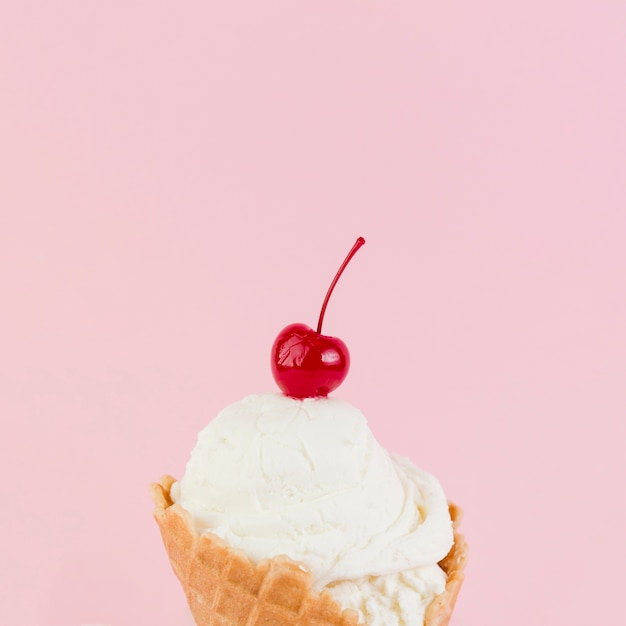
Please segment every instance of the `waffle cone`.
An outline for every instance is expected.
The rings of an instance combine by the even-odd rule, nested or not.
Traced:
[[[151,484],[151,492],[155,507],[154,515],[159,527],[173,570],[181,583],[197,626],[355,626],[359,623],[358,614],[350,609],[343,609],[327,592],[317,593],[312,589],[313,579],[311,574],[286,557],[280,556],[253,564],[242,551],[231,548],[210,532],[199,534],[195,531],[190,514],[171,500],[170,489],[175,480],[170,476],[164,476],[160,482]],[[463,579],[463,571],[467,558],[467,548],[462,536],[455,532],[455,541],[450,553],[439,563],[448,576],[445,591],[436,597],[427,609],[423,626],[447,626]],[[451,504],[450,510],[456,531],[462,513],[459,508]]]

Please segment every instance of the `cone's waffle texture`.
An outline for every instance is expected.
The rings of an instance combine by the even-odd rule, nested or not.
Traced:
[[[349,609],[344,609],[325,592],[319,594],[312,590],[313,576],[287,557],[275,557],[254,565],[243,552],[229,547],[216,536],[209,532],[199,534],[195,531],[189,513],[171,500],[170,489],[175,480],[165,475],[160,482],[151,484],[151,492],[155,505],[154,516],[160,528],[164,544],[174,571],[181,583],[197,626],[356,626],[359,622],[357,613]],[[455,533],[455,543],[450,553],[439,563],[448,576],[445,591],[435,598],[427,609],[424,626],[447,626],[463,579],[463,571],[467,558],[467,548],[462,536]],[[452,504],[450,509],[456,530],[460,518],[460,510]]]

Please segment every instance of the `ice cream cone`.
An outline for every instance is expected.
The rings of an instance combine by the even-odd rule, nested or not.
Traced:
[[[287,557],[277,557],[253,564],[243,552],[231,548],[210,532],[196,533],[190,514],[171,500],[170,489],[175,480],[170,476],[164,476],[160,482],[151,484],[151,492],[155,507],[154,516],[160,528],[164,544],[174,571],[181,583],[197,626],[356,626],[359,622],[357,611],[344,609],[325,592],[317,593],[313,590],[313,576]],[[427,609],[423,626],[447,626],[463,579],[463,571],[467,558],[467,548],[462,536],[455,532],[453,548],[440,564],[448,576],[444,593],[435,597]],[[461,515],[460,509],[451,504],[450,511],[456,531]]]

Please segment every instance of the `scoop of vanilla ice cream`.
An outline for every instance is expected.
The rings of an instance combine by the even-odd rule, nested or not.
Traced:
[[[400,457],[391,457],[373,436],[362,413],[350,404],[334,398],[293,399],[277,392],[250,396],[225,408],[200,432],[183,477],[173,488],[172,496],[190,513],[199,532],[210,530],[232,546],[242,549],[255,561],[283,554],[305,565],[314,576],[318,589],[334,581],[362,579],[371,576],[382,576],[436,563],[447,554],[453,542],[453,532],[445,495],[437,480]]]

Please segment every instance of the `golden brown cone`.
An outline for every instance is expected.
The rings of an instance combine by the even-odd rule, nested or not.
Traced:
[[[243,552],[229,547],[216,536],[209,532],[199,534],[194,530],[190,514],[171,500],[170,489],[176,479],[165,475],[160,482],[151,484],[151,493],[155,506],[154,516],[158,524],[173,570],[181,583],[197,626],[356,626],[359,622],[357,613],[350,609],[344,609],[325,592],[318,594],[312,589],[313,579],[311,574],[286,557],[275,557],[254,565]],[[440,563],[447,575],[446,589],[427,607],[424,626],[447,626],[464,576],[463,572],[467,559],[467,547],[463,537],[456,532],[461,516],[461,509],[450,503],[450,511],[455,530],[454,544],[450,552]]]

